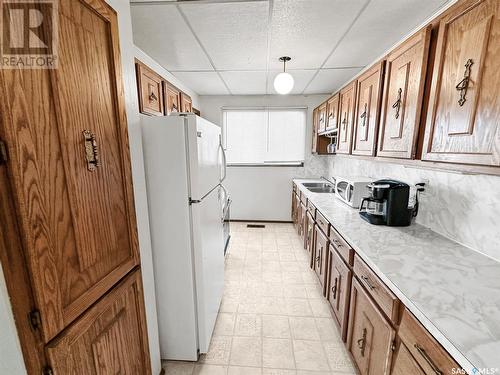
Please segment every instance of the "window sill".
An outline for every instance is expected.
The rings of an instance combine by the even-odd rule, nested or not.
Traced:
[[[283,162],[277,162],[275,163],[229,163],[228,162],[227,167],[231,168],[232,167],[304,167],[304,162],[289,162],[291,163]]]

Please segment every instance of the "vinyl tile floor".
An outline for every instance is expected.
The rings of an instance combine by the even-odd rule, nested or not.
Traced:
[[[296,233],[292,224],[278,223],[265,223],[265,228],[248,228],[247,223],[233,222],[231,226],[231,238],[225,266],[225,289],[214,332],[208,353],[201,356],[198,362],[163,361],[163,367],[167,375],[345,375],[356,373],[331,314],[328,303],[321,294],[319,280],[309,266],[309,260],[301,239]]]

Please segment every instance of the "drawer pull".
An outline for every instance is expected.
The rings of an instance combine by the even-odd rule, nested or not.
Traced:
[[[332,286],[331,290],[332,294],[332,298],[335,300],[336,299],[337,285],[338,280],[336,277],[334,281],[334,286]]]
[[[443,374],[428,355],[424,349],[417,344],[413,344],[415,348],[418,352],[428,364],[434,372],[437,375],[441,375]]]
[[[358,347],[360,350],[362,358],[364,356],[366,344],[366,340],[367,330],[366,328],[363,328],[362,338],[358,339],[357,342]]]
[[[361,278],[369,288],[370,290],[374,290],[376,287],[372,285],[371,280],[366,276],[361,276]]]

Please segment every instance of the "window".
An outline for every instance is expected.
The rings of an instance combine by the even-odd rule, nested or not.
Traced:
[[[223,108],[223,129],[228,165],[302,165],[304,160],[306,124],[307,108]]]

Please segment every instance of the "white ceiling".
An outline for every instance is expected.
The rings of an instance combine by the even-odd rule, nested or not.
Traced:
[[[291,94],[324,94],[333,92],[412,30],[452,0],[196,0],[188,1],[162,0],[130,0],[135,44],[200,95],[249,95],[276,94],[272,83],[275,76],[283,69],[278,57],[285,55],[292,57],[286,68],[295,77],[295,86]]]

